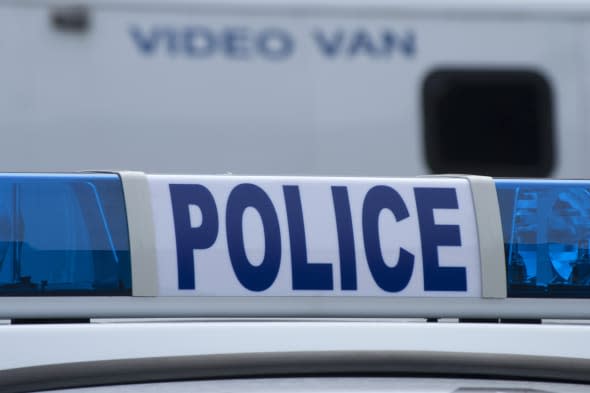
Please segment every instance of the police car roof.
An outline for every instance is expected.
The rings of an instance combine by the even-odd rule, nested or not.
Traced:
[[[69,174],[0,174],[0,315],[13,323],[1,327],[0,385],[3,391],[25,391],[107,383],[123,383],[202,378],[319,375],[403,375],[517,378],[551,381],[588,382],[590,345],[586,339],[590,324],[552,324],[547,318],[588,318],[589,289],[590,181],[506,180],[467,176],[408,178],[342,178],[158,175],[121,172]],[[425,317],[487,322],[521,318],[521,324],[427,323]],[[184,321],[108,320],[104,317],[134,318],[145,317],[207,317]],[[83,321],[96,317],[91,323],[38,323]],[[407,316],[422,318],[418,321],[399,320]]]

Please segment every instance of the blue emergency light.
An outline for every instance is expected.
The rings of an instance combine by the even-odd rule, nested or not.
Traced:
[[[495,180],[501,216],[506,258],[508,290],[508,297],[590,297],[590,259],[589,250],[590,228],[590,182],[583,181],[531,180]]]
[[[590,181],[534,180],[507,180],[468,176],[435,176],[415,178],[354,178],[152,175],[124,172],[65,174],[0,174],[0,297],[0,317],[105,316],[390,316],[435,317],[590,317],[590,309],[583,298],[590,298]]]
[[[66,175],[2,174],[0,178],[0,295],[4,296],[117,295],[131,295],[131,275],[126,213],[121,183],[117,175],[111,174]]]

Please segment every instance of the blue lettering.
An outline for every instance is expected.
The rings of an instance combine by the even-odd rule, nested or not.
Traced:
[[[415,55],[415,37],[412,31],[407,32],[404,36],[397,35],[390,31],[385,31],[382,35],[382,39],[383,43],[382,52],[385,55],[390,55],[394,51],[396,47],[401,51],[401,53],[409,57]]]
[[[270,60],[282,60],[290,56],[294,49],[294,42],[291,36],[287,32],[277,29],[267,29],[260,33],[257,40],[257,49],[260,54]]]
[[[334,57],[341,52],[341,48],[344,40],[344,31],[338,30],[330,37],[326,37],[322,31],[317,30],[312,33],[313,37],[320,50],[325,56],[330,57]]]
[[[402,53],[403,53],[409,57],[414,55],[416,51],[416,41],[415,37],[414,32],[410,31],[408,32],[407,32],[405,36],[400,39],[400,46]]]
[[[248,31],[244,28],[229,28],[224,31],[223,36],[225,55],[231,58],[238,59],[246,59],[250,56],[248,45]]]
[[[415,35],[411,30],[402,35],[397,34],[390,30],[384,30],[379,35],[373,34],[365,29],[359,29],[355,31],[348,33],[342,30],[337,30],[330,36],[320,30],[313,31],[312,36],[321,53],[325,56],[331,58],[346,54],[350,57],[356,57],[360,56],[371,57],[390,57],[396,49],[405,56],[409,57],[415,55],[416,45]]]
[[[215,50],[216,43],[214,35],[209,29],[202,27],[194,27],[192,28],[187,28],[184,32],[184,48],[187,55],[197,57],[204,57],[212,55]]]
[[[379,231],[379,215],[383,209],[387,209],[392,212],[397,222],[401,221],[409,217],[409,213],[403,200],[397,191],[390,187],[384,186],[375,186],[369,190],[365,197],[363,205],[362,217],[365,251],[370,271],[375,281],[380,288],[388,292],[398,292],[404,289],[407,285],[412,275],[414,263],[414,255],[400,247],[399,257],[395,267],[387,267],[381,251]]]
[[[160,32],[156,30],[152,30],[149,35],[145,35],[137,26],[133,26],[128,29],[133,41],[141,52],[145,54],[152,54],[154,51],[158,43],[162,39]]]
[[[458,203],[455,188],[414,188],[418,214],[422,248],[424,272],[424,288],[428,291],[467,291],[466,272],[465,267],[440,267],[437,246],[461,246],[460,230],[458,225],[438,225],[434,223],[433,209],[458,209]]]
[[[353,230],[350,204],[347,187],[343,186],[333,186],[332,189],[336,221],[340,260],[341,284],[342,290],[357,290],[356,259]]]
[[[180,289],[195,289],[195,264],[193,250],[210,248],[214,243],[218,234],[218,214],[213,196],[207,188],[201,185],[179,184],[169,184],[174,223],[177,253],[178,285]],[[198,227],[192,227],[189,208],[190,204],[199,207],[202,217],[202,224]]]
[[[280,229],[277,215],[271,200],[261,188],[252,184],[240,184],[232,190],[227,202],[226,221],[227,239],[230,258],[236,277],[243,286],[252,291],[263,291],[269,288],[275,280],[279,271],[281,256],[281,246]],[[245,249],[243,233],[243,214],[247,207],[254,208],[260,216],[263,227],[265,243],[265,249],[263,261],[259,266],[252,265],[248,259]]]
[[[182,54],[196,58],[208,58],[215,55],[222,55],[232,59],[246,60],[258,56],[268,60],[285,60],[294,54],[296,43],[294,37],[286,30],[274,27],[264,29],[258,32],[246,27],[228,27],[218,30],[202,26],[191,26],[180,28],[163,26],[144,31],[138,26],[132,25],[129,29],[129,34],[138,50],[147,55],[153,54],[163,45],[170,55]],[[365,29],[350,31],[338,29],[328,33],[320,29],[314,29],[311,34],[313,41],[322,55],[329,58],[347,55],[351,57],[390,57],[396,50],[407,58],[416,54],[416,36],[411,30],[398,34],[390,30],[384,30],[377,34]]]
[[[376,49],[369,33],[363,30],[359,30],[352,37],[350,45],[348,49],[348,54],[352,57],[364,52],[366,55],[373,56],[376,54]]]
[[[396,35],[391,31],[384,31],[382,35],[382,39],[383,43],[382,52],[385,55],[390,55],[393,51],[397,42]]]
[[[333,290],[333,285],[332,266],[328,263],[310,263],[307,258],[307,250],[303,215],[299,189],[297,186],[284,186],[283,189],[285,200],[288,223],[292,265],[293,287],[294,290]]]
[[[178,53],[179,51],[180,43],[179,41],[183,38],[177,34],[173,29],[168,29],[170,30],[163,30],[161,34],[165,36],[167,44],[167,48],[168,52],[170,55],[174,55]]]

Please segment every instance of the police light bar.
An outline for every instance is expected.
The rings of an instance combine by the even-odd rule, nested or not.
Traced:
[[[411,178],[344,178],[154,175],[132,172],[65,174],[0,174],[0,318],[138,317],[251,317],[262,316],[343,317],[590,318],[590,181],[502,180],[475,176],[438,176]]]

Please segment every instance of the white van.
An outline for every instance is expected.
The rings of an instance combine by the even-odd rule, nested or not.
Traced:
[[[515,176],[588,177],[588,135],[589,59],[590,5],[582,1],[571,1],[566,5],[553,1],[415,1],[399,0],[343,1],[185,0],[160,1],[148,0],[41,1],[29,0],[0,2],[0,43],[2,70],[0,77],[0,127],[3,147],[0,162],[2,170],[57,170],[123,168],[154,172],[346,175],[408,175],[455,172]]]

